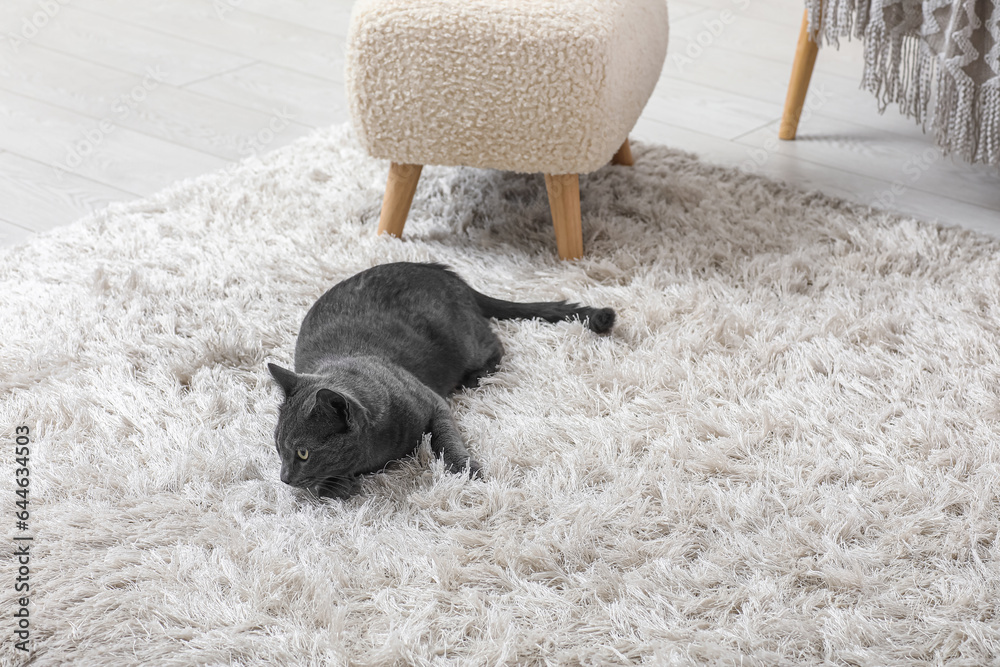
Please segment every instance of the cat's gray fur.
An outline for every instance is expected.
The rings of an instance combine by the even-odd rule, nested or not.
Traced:
[[[370,268],[334,286],[313,305],[301,325],[295,352],[295,372],[269,363],[270,372],[285,394],[275,433],[276,446],[282,461],[281,480],[293,486],[308,488],[321,496],[347,497],[359,489],[361,474],[380,470],[390,461],[412,453],[424,433],[430,431],[432,451],[442,456],[449,471],[481,475],[481,465],[471,458],[444,398],[460,386],[475,386],[480,378],[496,370],[504,351],[487,318],[540,318],[551,322],[586,317],[591,329],[602,334],[614,325],[615,311],[562,302],[516,303],[495,299],[476,292],[450,270],[439,264],[393,263]]]

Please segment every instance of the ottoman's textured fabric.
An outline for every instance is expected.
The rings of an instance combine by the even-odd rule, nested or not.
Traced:
[[[524,172],[585,173],[603,166],[617,150],[638,118],[659,76],[667,48],[668,22],[665,0],[359,0],[354,7],[347,50],[347,86],[355,128],[371,155],[403,163],[477,166]]]

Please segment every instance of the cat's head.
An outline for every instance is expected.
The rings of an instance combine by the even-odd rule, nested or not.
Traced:
[[[269,371],[284,393],[285,399],[280,409],[275,434],[275,444],[282,462],[280,477],[283,482],[292,486],[311,489],[319,495],[347,496],[353,482],[353,476],[365,468],[365,448],[359,446],[359,434],[367,425],[368,412],[345,388],[332,386],[329,379],[316,375],[298,374],[274,364],[268,364]]]

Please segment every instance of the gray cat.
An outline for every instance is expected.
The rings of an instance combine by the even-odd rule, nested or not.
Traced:
[[[335,285],[312,306],[301,325],[295,352],[295,373],[271,363],[267,368],[284,393],[274,438],[282,461],[280,480],[292,486],[311,489],[316,495],[346,498],[360,489],[360,475],[382,469],[389,461],[405,457],[417,447],[424,433],[430,431],[432,451],[442,456],[448,470],[481,477],[481,465],[471,458],[444,398],[458,388],[476,386],[480,378],[496,370],[504,351],[487,318],[540,318],[551,322],[586,317],[591,331],[607,333],[615,322],[615,311],[562,302],[514,303],[479,294],[445,266],[438,264],[394,263],[373,267]]]

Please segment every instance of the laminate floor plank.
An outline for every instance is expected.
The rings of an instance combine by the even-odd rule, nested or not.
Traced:
[[[25,228],[14,224],[0,217],[0,247],[15,246],[27,241],[33,236],[39,231]]]
[[[701,13],[707,13],[708,9],[700,1],[690,2],[686,0],[671,0],[668,4],[668,13],[671,24],[682,19]]]
[[[763,156],[754,148],[642,117],[631,135],[640,141],[648,141],[694,152],[707,162],[741,170],[746,173],[761,175],[809,190],[814,190],[860,204],[933,222],[976,230],[1000,239],[1000,215],[994,210],[959,200],[905,187],[895,197],[885,197],[885,192],[893,192],[892,182],[816,163],[775,152]],[[641,158],[635,164],[641,169]]]
[[[996,170],[985,165],[971,165],[943,155],[942,151],[923,137],[915,138],[877,130],[817,114],[810,119],[809,134],[801,135],[794,141],[777,141],[778,122],[742,137],[737,143],[889,182],[897,189],[904,187],[959,200],[998,211],[1000,218],[1000,191]]]
[[[48,49],[34,43],[25,45],[17,53],[0,48],[0,89],[52,104],[97,119],[110,115],[113,107],[136,88],[143,88],[144,75],[107,67],[94,63],[81,61],[73,56]],[[147,85],[159,85],[151,76],[147,81]]]
[[[5,0],[0,5],[0,35],[7,37],[14,36],[21,40],[31,41],[37,35],[38,31],[45,30],[52,24],[59,21],[59,17],[67,5],[56,0],[56,5],[49,7],[43,7],[38,0]]]
[[[121,126],[113,125],[110,132],[104,132],[92,118],[46,103],[5,91],[0,91],[0,148],[49,165],[59,167],[106,185],[143,196],[152,194],[179,179],[198,175],[226,166],[227,160],[150,136]]]
[[[285,0],[279,4],[271,0],[240,0],[233,4],[242,10],[293,23],[300,26],[340,36],[346,36],[353,5],[353,0]]]
[[[689,58],[676,52],[670,53],[665,63],[662,78],[667,81],[677,79],[714,88],[772,104],[783,104],[787,91],[792,61],[781,63],[750,54],[735,56],[732,52],[719,49],[707,49],[697,58]],[[883,115],[879,113],[877,102],[872,94],[859,88],[860,75],[851,77],[825,72],[814,72],[799,129],[800,134],[812,132],[808,117],[813,113],[819,113],[876,129],[913,137],[925,137],[923,131],[916,122],[899,114],[894,106],[890,106]]]
[[[176,37],[186,39],[252,59],[271,63],[323,78],[339,81],[343,78],[343,53],[334,47],[339,41],[328,32],[305,27],[283,20],[243,10],[237,0],[146,0],[142,3],[131,0],[74,0],[77,7]]]
[[[2,218],[26,229],[42,231],[66,224],[104,207],[113,202],[135,199],[137,195],[83,177],[68,171],[34,161],[9,152],[2,152],[0,156],[0,201],[4,202],[2,209]]]
[[[236,160],[268,147],[277,147],[307,132],[310,128],[295,122],[288,110],[280,106],[261,112],[158,81],[155,73],[144,76],[129,74],[94,63],[82,65],[69,55],[29,45],[18,55],[0,54],[0,88],[73,111],[92,119],[83,123],[80,131],[92,134],[110,126],[126,128],[228,160]],[[81,69],[87,73],[86,83],[80,84]],[[326,83],[331,87],[342,84]]]
[[[687,17],[671,22],[671,52],[676,56],[696,57],[701,53],[712,50],[719,50],[731,53],[735,59],[741,54],[753,55],[787,65],[790,69],[794,56],[801,23],[801,8],[798,14],[800,20],[793,24],[766,20],[742,13],[730,12],[728,20],[723,14],[723,10],[710,9],[707,13]],[[841,40],[840,48],[821,47],[814,70],[860,79],[863,71],[864,57],[861,42]]]
[[[803,8],[800,2],[796,6],[786,2],[776,2],[772,1],[762,2],[755,0],[697,0],[698,4],[705,9],[715,12],[727,11],[735,17],[745,16],[799,28],[802,18]]]
[[[349,121],[347,101],[343,84],[300,73],[265,63],[257,63],[236,71],[216,76],[188,86],[189,90],[266,114],[274,114],[279,107],[289,114],[293,121],[309,126],[316,127]]]
[[[646,117],[725,139],[731,139],[750,132],[780,117],[781,103],[758,100],[725,90],[684,80],[661,76],[650,102],[642,114]]]
[[[122,21],[103,15],[81,10],[72,5],[67,5],[61,11],[58,17],[29,44],[43,46],[74,57],[145,77],[152,69],[165,83],[180,86],[255,62],[254,58],[239,55]]]

